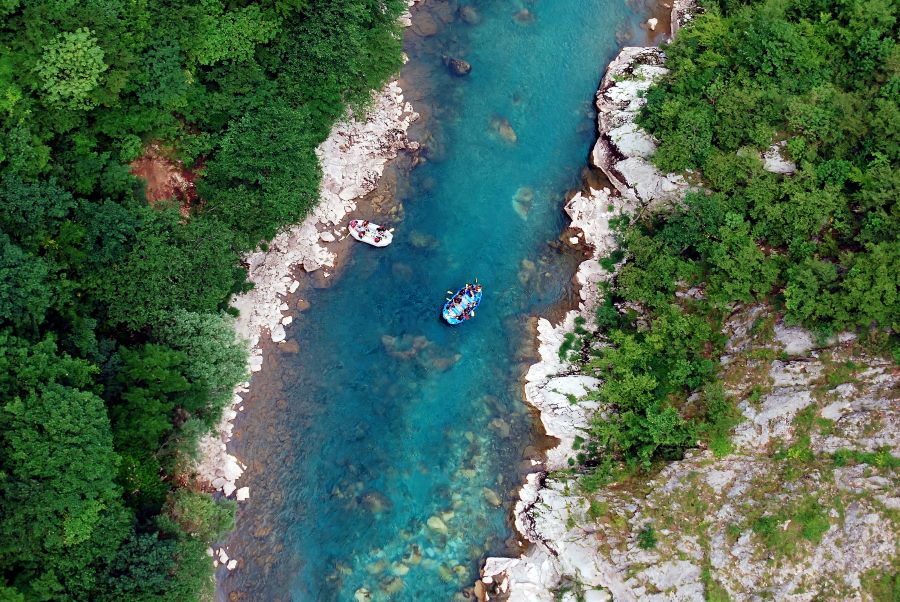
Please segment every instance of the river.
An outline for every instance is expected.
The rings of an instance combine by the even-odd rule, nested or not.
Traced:
[[[411,171],[397,170],[394,210],[389,218],[372,208],[360,215],[396,227],[394,243],[383,250],[356,244],[338,273],[326,280],[320,273],[296,294],[312,305],[288,329],[288,343],[266,351],[266,362],[238,420],[231,448],[249,468],[240,485],[250,484],[252,496],[238,511],[238,527],[227,544],[241,564],[232,574],[220,568],[220,594],[225,599],[271,601],[343,601],[368,592],[372,600],[451,601],[475,580],[483,557],[516,551],[510,510],[541,435],[522,397],[521,377],[531,360],[532,320],[572,297],[571,280],[578,257],[558,242],[567,222],[561,210],[566,191],[580,186],[583,165],[595,136],[592,98],[607,62],[627,38],[644,36],[637,25],[648,16],[644,6],[622,0],[497,0],[473,4],[480,23],[472,25],[455,18],[457,3],[431,0],[420,11],[404,45],[410,60],[400,76],[408,97],[424,117],[411,135],[421,142],[424,162]],[[451,329],[438,318],[446,293],[476,279],[484,285],[485,298],[472,321]],[[445,55],[463,58],[474,66],[467,77],[453,77],[444,64]]]

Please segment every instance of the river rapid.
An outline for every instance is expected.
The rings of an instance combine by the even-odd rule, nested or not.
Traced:
[[[498,0],[474,3],[463,21],[457,3],[429,0],[416,10],[404,46],[410,60],[401,74],[401,85],[423,119],[410,133],[420,144],[421,163],[410,171],[399,161],[374,203],[364,204],[358,215],[396,228],[393,245],[382,249],[354,245],[338,272],[308,278],[289,303],[295,311],[287,342],[267,350],[263,371],[255,375],[230,448],[249,467],[240,484],[250,486],[253,496],[239,507],[237,528],[227,544],[240,563],[231,574],[220,568],[220,596],[225,599],[271,601],[394,600],[441,601],[457,598],[473,583],[485,556],[513,554],[517,541],[509,516],[517,490],[541,443],[541,433],[523,400],[521,378],[532,359],[532,316],[544,314],[573,296],[571,278],[579,257],[559,242],[566,223],[561,207],[566,191],[580,186],[582,167],[595,136],[592,99],[606,64],[622,44],[644,36],[637,25],[648,16],[644,5],[617,0]],[[438,316],[447,292],[477,278],[484,285],[485,298],[473,321],[450,328]],[[444,62],[451,55],[472,63],[470,75],[453,77]]]

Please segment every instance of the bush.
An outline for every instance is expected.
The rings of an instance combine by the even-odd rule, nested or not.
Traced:
[[[637,536],[638,545],[641,549],[646,550],[654,549],[657,544],[656,534],[652,525],[648,524],[643,527],[639,532]]]

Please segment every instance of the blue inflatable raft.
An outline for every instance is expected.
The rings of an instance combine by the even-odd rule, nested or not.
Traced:
[[[474,316],[474,311],[479,305],[483,296],[481,285],[469,285],[467,284],[449,299],[443,307],[442,316],[449,324],[454,325],[459,324],[469,319]]]

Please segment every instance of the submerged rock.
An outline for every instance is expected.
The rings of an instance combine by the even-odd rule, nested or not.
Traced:
[[[391,565],[391,570],[395,575],[400,576],[404,576],[409,573],[410,569],[408,565],[398,562],[396,562]]]
[[[469,25],[478,25],[481,21],[481,17],[476,8],[472,5],[464,4],[459,7],[458,13],[460,20]]]
[[[512,200],[513,207],[516,213],[521,219],[526,220],[533,205],[534,197],[534,190],[530,187],[524,186],[519,188],[518,188]]]
[[[373,491],[364,495],[362,500],[367,509],[374,514],[380,513],[390,509],[392,505],[389,499],[384,495],[377,491]]]
[[[533,23],[537,19],[534,15],[530,10],[526,8],[522,8],[513,15],[513,20],[520,24],[529,24]]]
[[[427,526],[434,531],[446,535],[449,531],[447,526],[441,518],[437,516],[431,516],[427,521]]]
[[[511,143],[517,143],[517,135],[510,123],[505,117],[495,116],[491,120],[490,125],[492,130],[498,134],[504,141]]]
[[[439,241],[432,235],[418,231],[412,231],[409,235],[409,241],[411,245],[417,248],[430,250],[439,247]]]
[[[412,24],[412,30],[421,37],[429,37],[435,35],[438,30],[438,24],[432,14],[426,10],[420,10]]]
[[[372,599],[372,594],[367,588],[361,587],[355,591],[354,596],[355,602],[370,602]]]
[[[502,503],[500,498],[497,493],[490,489],[486,487],[482,488],[482,493],[486,501],[490,504],[498,508]]]
[[[470,63],[461,59],[451,57],[448,60],[448,67],[451,73],[456,76],[461,77],[468,75],[471,71],[472,67]]]
[[[403,589],[404,585],[403,580],[398,577],[394,577],[383,582],[381,588],[387,595],[392,596],[398,593]]]

